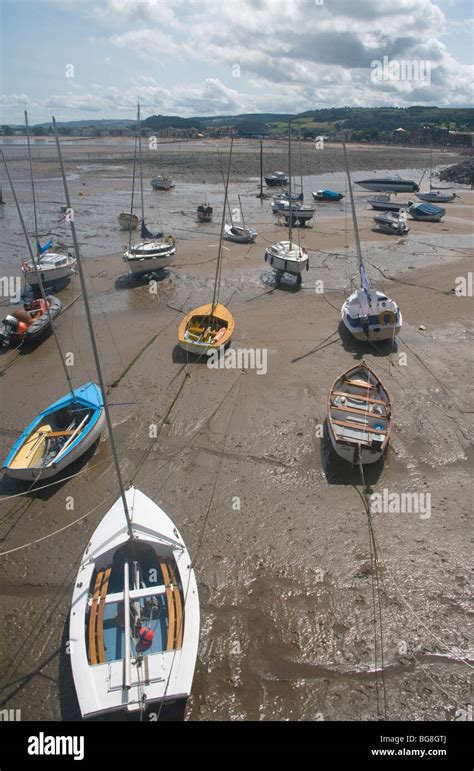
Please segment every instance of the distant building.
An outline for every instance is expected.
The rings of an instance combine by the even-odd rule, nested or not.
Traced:
[[[392,141],[396,143],[404,143],[410,140],[410,133],[402,127],[399,127],[392,132]]]
[[[416,128],[412,131],[411,140],[414,144],[426,145],[437,144],[447,144],[449,140],[449,131],[447,128],[443,128],[436,126],[425,125]]]

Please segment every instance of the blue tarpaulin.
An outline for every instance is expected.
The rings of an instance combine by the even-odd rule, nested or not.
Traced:
[[[41,246],[39,242],[37,242],[37,250],[39,254],[42,254],[49,250],[53,245],[53,243],[50,239],[44,246]]]

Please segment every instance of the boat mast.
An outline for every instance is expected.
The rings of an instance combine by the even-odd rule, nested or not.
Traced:
[[[106,397],[105,388],[92,319],[83,269],[74,221],[74,215],[70,219],[71,229],[85,310],[99,384],[102,394],[105,415],[117,478],[131,542],[133,543],[133,532],[131,519],[126,499],[113,431],[109,408]],[[55,118],[53,116],[52,120],[66,201],[68,209],[73,213],[70,200]]]
[[[301,198],[302,202],[304,200],[303,185],[303,178],[302,159],[301,138],[301,132],[299,129],[298,133],[299,147],[300,172],[300,180],[301,194]]]
[[[238,197],[240,209],[242,220],[242,224],[244,229],[246,229],[244,217],[243,213],[243,209],[242,207],[240,194],[239,193]]]
[[[363,262],[361,248],[358,226],[356,215],[354,199],[351,180],[347,151],[345,142],[343,142],[344,159],[345,161],[349,192],[350,196],[352,216],[355,240],[356,244],[356,251],[358,259],[359,267],[363,266]]]
[[[225,216],[226,206],[228,199],[228,190],[232,155],[233,141],[233,137],[231,137],[229,156],[226,181],[225,182],[225,189],[224,202],[222,212],[219,246],[213,295],[211,311],[211,317],[218,302],[220,284],[221,266],[223,251],[223,238],[225,222]]]
[[[135,185],[136,173],[136,167],[137,145],[137,137],[135,137],[134,150],[133,173],[132,180],[132,184],[131,205],[130,212],[129,235],[129,249],[131,248],[132,234],[132,225],[134,202]]]
[[[430,177],[429,186],[430,194],[432,191],[432,181],[433,161],[433,143],[431,143],[430,156]]]
[[[140,105],[138,101],[137,110],[138,136],[139,159],[140,177],[140,185],[141,203],[142,219],[142,223],[144,223],[144,203],[143,180],[143,168],[142,164],[141,141],[141,122]]]
[[[40,253],[38,229],[37,215],[36,200],[34,180],[31,150],[28,119],[27,112],[26,109],[24,113],[25,119],[25,124],[27,141],[31,180],[33,205],[34,213],[35,234],[36,250],[38,256]]]
[[[288,153],[289,175],[289,228],[288,232],[289,240],[289,251],[293,250],[292,249],[292,220],[293,216],[292,207],[292,180],[291,173],[292,175],[291,162],[291,121],[288,122],[289,131],[288,138]]]
[[[260,198],[263,198],[263,142],[264,141],[260,140]]]
[[[0,150],[7,176],[12,192],[27,245],[31,261],[34,267],[42,299],[45,305],[48,318],[66,378],[67,383],[72,396],[73,401],[75,401],[75,397],[71,379],[62,352],[50,309],[49,303],[47,299],[36,259],[32,249],[25,223],[19,204],[3,150]]]

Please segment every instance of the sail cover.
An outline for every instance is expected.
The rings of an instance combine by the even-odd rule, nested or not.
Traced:
[[[151,239],[162,238],[164,234],[161,232],[154,234],[149,231],[146,226],[144,220],[142,220],[141,228],[141,232],[140,234],[142,239]]]
[[[365,269],[365,265],[361,264],[359,270],[362,288],[368,292],[370,288],[367,276]]]
[[[49,240],[43,247],[38,241],[36,245],[37,247],[38,254],[42,254],[49,250],[53,245],[53,244],[52,240]]]

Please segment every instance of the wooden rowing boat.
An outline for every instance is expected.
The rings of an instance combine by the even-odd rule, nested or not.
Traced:
[[[384,454],[388,445],[393,422],[391,400],[387,391],[379,377],[363,362],[340,375],[334,382],[330,390],[328,400],[328,428],[331,444],[337,455],[351,463],[371,464],[377,462]]]

